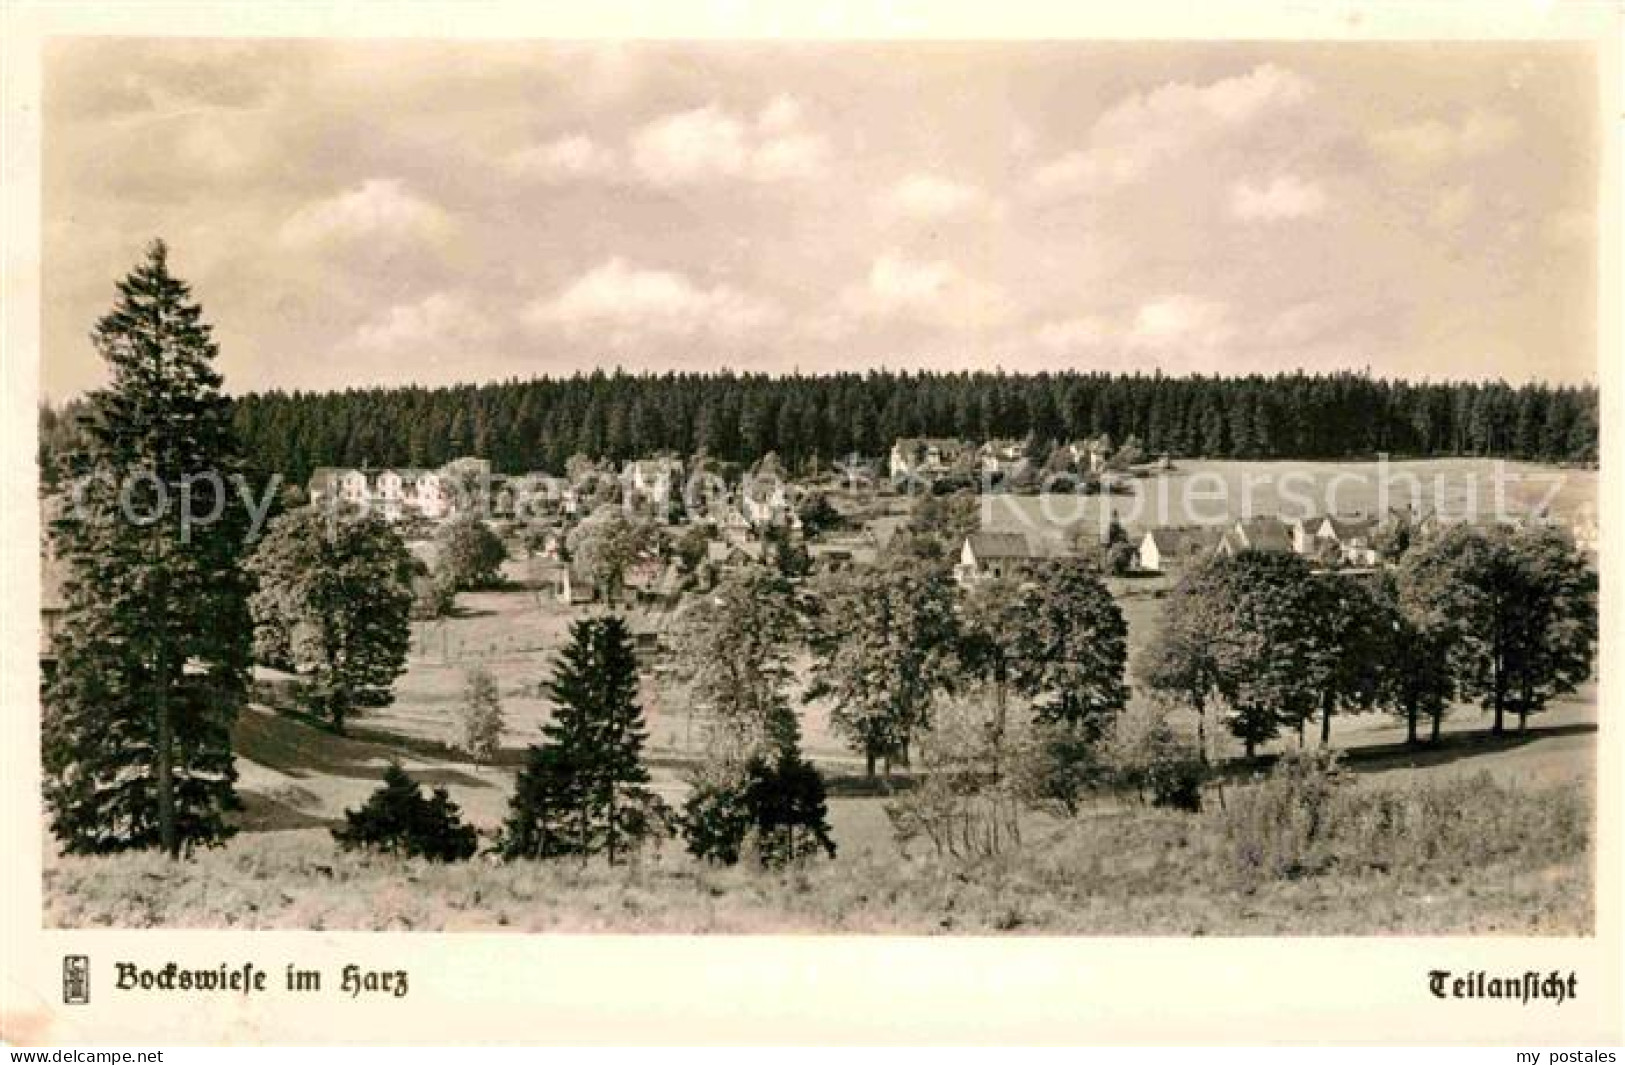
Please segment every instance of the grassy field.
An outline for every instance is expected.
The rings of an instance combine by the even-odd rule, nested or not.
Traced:
[[[1377,514],[1385,507],[1409,506],[1416,497],[1423,509],[1451,517],[1494,514],[1499,493],[1511,513],[1527,513],[1544,505],[1552,516],[1566,520],[1597,513],[1599,471],[1484,459],[1395,460],[1382,466],[1375,462],[1181,460],[1170,474],[1132,481],[1132,492],[1107,496],[984,496],[984,524],[993,529],[1025,531],[1041,539],[1059,541],[1071,527],[1105,528],[1112,514],[1134,534],[1154,526],[1216,523],[1251,515],[1304,516],[1329,512]]]

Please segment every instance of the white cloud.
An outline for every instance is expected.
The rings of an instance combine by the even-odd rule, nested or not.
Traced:
[[[1475,187],[1468,182],[1443,189],[1436,195],[1428,215],[1429,224],[1439,230],[1456,230],[1474,213],[1478,203],[1478,197]]]
[[[829,154],[827,141],[820,135],[808,133],[794,133],[763,140],[755,149],[751,158],[750,176],[760,181],[796,180],[815,176],[823,171]]]
[[[1065,154],[1034,170],[1032,186],[1043,193],[1075,193],[1117,187],[1137,180],[1231,130],[1238,129],[1266,115],[1296,106],[1310,95],[1313,86],[1294,71],[1264,63],[1247,73],[1202,85],[1180,82],[1166,83],[1149,92],[1132,95],[1109,108],[1090,128],[1086,146]]]
[[[368,352],[403,355],[441,350],[450,347],[488,344],[496,333],[491,317],[478,309],[468,297],[460,293],[436,292],[417,302],[394,305],[364,323],[351,338],[351,347]]]
[[[1231,212],[1238,218],[1251,221],[1272,221],[1296,219],[1318,215],[1324,210],[1327,202],[1326,195],[1319,185],[1290,174],[1281,174],[1263,185],[1244,180],[1236,183],[1231,188]]]
[[[781,314],[772,303],[722,284],[707,288],[678,273],[638,267],[614,257],[575,280],[552,297],[533,302],[524,312],[525,323],[540,331],[556,329],[575,334],[596,332],[608,339],[623,342],[646,336],[687,337],[706,335],[725,338],[742,337],[778,320]]]
[[[438,243],[450,235],[453,226],[450,218],[439,206],[409,190],[401,180],[392,178],[372,178],[345,192],[306,204],[289,217],[281,227],[280,234],[284,242],[296,246],[310,246],[380,240],[393,244],[416,241]]]
[[[1126,338],[1136,345],[1152,350],[1184,349],[1188,350],[1211,351],[1224,347],[1235,334],[1227,305],[1219,301],[1183,294],[1174,294],[1160,297],[1143,303],[1137,308]]]
[[[949,261],[915,261],[893,250],[876,257],[863,283],[847,287],[841,301],[848,311],[865,317],[902,318],[937,327],[958,330],[979,330],[1006,320],[1012,312],[1011,302],[1001,289],[967,276]]]
[[[882,196],[883,206],[888,212],[899,216],[924,220],[935,220],[963,213],[983,202],[984,196],[979,188],[933,174],[917,173],[905,177]]]
[[[1098,347],[1114,338],[1114,331],[1108,322],[1099,317],[1087,316],[1044,323],[1034,333],[1034,340],[1042,348],[1052,353],[1074,352]]]
[[[632,134],[630,151],[634,167],[643,178],[656,185],[671,186],[717,179],[773,181],[811,177],[821,172],[830,150],[824,136],[801,129],[799,106],[783,96],[765,107],[756,126],[738,116],[713,105],[668,115],[647,124]]]
[[[1220,301],[1188,294],[1170,294],[1110,311],[1053,319],[1032,329],[1028,339],[1033,348],[1049,358],[1086,357],[1092,366],[1134,368],[1154,365],[1170,371],[1212,371],[1214,362],[1231,358],[1235,340],[1241,334],[1230,306]]]
[[[765,105],[759,113],[757,120],[758,127],[765,133],[775,133],[787,131],[800,123],[802,112],[800,105],[792,96],[781,94]]]
[[[617,164],[616,153],[582,134],[570,134],[543,144],[527,146],[511,155],[506,161],[509,171],[517,177],[553,181],[599,177],[613,172]]]
[[[1520,136],[1520,127],[1515,119],[1480,109],[1471,112],[1456,124],[1434,119],[1380,130],[1371,136],[1372,145],[1379,155],[1398,165],[1419,170],[1429,170],[1456,162],[1467,161],[1493,154],[1510,146]]]

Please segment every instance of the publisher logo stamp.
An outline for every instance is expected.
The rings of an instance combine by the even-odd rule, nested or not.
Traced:
[[[63,957],[62,987],[64,1004],[88,1004],[90,999],[90,967],[88,955],[68,955]]]

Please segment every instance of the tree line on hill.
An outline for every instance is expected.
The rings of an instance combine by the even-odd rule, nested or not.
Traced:
[[[1178,457],[1338,459],[1388,452],[1396,456],[1482,456],[1590,464],[1598,457],[1598,394],[1595,386],[1385,380],[1360,373],[1166,377],[1161,375],[1068,372],[1032,374],[874,371],[823,376],[716,373],[625,374],[620,372],[439,388],[414,387],[250,393],[232,403],[233,425],[251,467],[303,483],[316,466],[437,466],[464,454],[489,458],[497,472],[560,471],[574,453],[619,461],[669,450],[747,464],[773,451],[798,471],[813,459],[826,464],[849,454],[883,455],[897,438],[920,436],[1032,439],[1040,444],[1099,436],[1137,439],[1148,453]],[[72,444],[75,403],[39,412],[42,458]]]

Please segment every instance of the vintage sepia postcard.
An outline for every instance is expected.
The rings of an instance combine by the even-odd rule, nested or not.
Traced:
[[[541,1042],[1619,1043],[1621,1024],[1618,677],[1619,365],[1619,10],[1599,5],[1179,5],[1137,14],[958,4],[821,13],[785,6],[623,5],[573,14],[507,6],[12,8],[6,46],[5,970],[0,1035],[10,1045]]]

